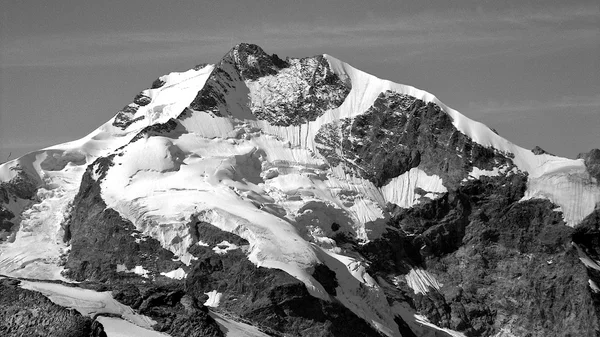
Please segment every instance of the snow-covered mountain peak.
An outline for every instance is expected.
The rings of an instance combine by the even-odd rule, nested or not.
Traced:
[[[506,190],[507,204],[545,199],[560,207],[565,224],[577,226],[600,202],[598,179],[589,174],[584,159],[572,160],[526,150],[509,142],[481,123],[476,122],[443,104],[431,93],[371,76],[329,55],[282,59],[251,44],[238,44],[214,65],[202,65],[184,72],[161,76],[109,121],[82,139],[36,151],[0,166],[0,274],[53,279],[69,277],[80,280],[137,273],[144,278],[192,279],[216,266],[202,259],[217,259],[227,267],[231,255],[280,276],[288,275],[320,303],[336,303],[384,335],[398,336],[403,328],[398,317],[413,329],[420,326],[411,307],[387,297],[393,287],[409,287],[416,295],[440,290],[444,284],[417,265],[431,256],[431,246],[444,253],[458,249],[449,241],[461,242],[467,223],[498,217],[492,206],[475,212],[465,201],[474,195]],[[374,246],[399,259],[392,274],[373,276],[375,260],[369,258]],[[411,248],[399,253],[377,245],[393,236]],[[432,208],[436,212],[425,215],[427,229],[403,221]],[[208,290],[208,282],[187,285],[205,293],[235,292],[230,288]],[[232,305],[240,297],[221,298],[222,306]],[[131,249],[133,253],[123,256],[114,252],[119,249]],[[448,211],[450,220],[433,221]],[[448,221],[461,227],[451,230],[445,227]],[[103,253],[101,258],[90,256],[91,252]]]

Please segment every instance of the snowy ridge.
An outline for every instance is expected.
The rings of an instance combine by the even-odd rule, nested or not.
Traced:
[[[574,160],[546,154],[536,155],[531,151],[518,146],[501,137],[483,124],[472,120],[444,104],[433,95],[425,91],[406,85],[399,84],[381,79],[356,69],[349,65],[329,55],[324,55],[328,60],[333,71],[337,73],[339,77],[352,83],[352,88],[343,104],[311,122],[298,126],[276,127],[264,121],[252,121],[248,123],[267,132],[287,140],[295,146],[304,147],[316,152],[315,135],[322,125],[344,118],[351,118],[364,112],[371,106],[380,93],[389,90],[412,96],[427,102],[435,103],[444,111],[452,117],[454,126],[460,131],[481,145],[494,148],[510,156],[514,156],[513,162],[521,170],[528,173],[530,181],[540,177],[553,175],[558,177],[566,175],[579,175],[590,179],[582,159]],[[597,200],[595,196],[596,191],[600,190],[597,186],[591,186],[592,193],[588,193],[587,201],[577,202],[569,201],[559,196],[560,192],[550,186],[542,184],[536,184],[536,197],[549,199],[561,207],[569,224],[573,225],[593,210],[592,204]],[[411,205],[413,198],[406,196],[408,200],[401,202],[406,205]],[[489,172],[482,175],[490,175],[495,172]],[[399,201],[397,197],[393,200]]]
[[[143,128],[148,125],[148,121],[161,122],[178,114],[177,109],[186,107],[193,100],[198,85],[202,86],[212,68],[208,66],[198,71],[192,70],[182,73],[173,73],[160,77],[165,83],[162,88],[145,90],[152,98],[152,102],[138,111],[139,114],[150,114],[150,110],[158,113],[157,107],[163,107],[160,114],[143,122],[135,123],[124,130],[114,126],[115,117],[83,138],[29,153],[21,157],[0,165],[0,182],[8,182],[22,172],[39,188],[34,202],[17,198],[8,204],[8,209],[18,217],[14,220],[21,229],[7,242],[0,242],[0,272],[7,275],[45,279],[64,279],[60,273],[64,268],[57,266],[61,255],[68,252],[68,248],[63,242],[63,232],[61,225],[68,212],[68,206],[76,195],[86,167],[99,157],[106,156],[128,143]]]

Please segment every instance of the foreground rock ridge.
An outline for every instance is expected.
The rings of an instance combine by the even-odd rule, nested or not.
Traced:
[[[538,147],[529,151],[511,143],[481,123],[470,120],[425,91],[376,78],[328,55],[283,59],[253,44],[238,44],[215,64],[201,64],[189,70],[159,77],[110,120],[84,138],[36,151],[0,166],[0,334],[10,336],[109,336],[113,333],[154,336],[159,333],[178,336],[600,336],[600,150],[593,149],[574,160],[556,157]]]

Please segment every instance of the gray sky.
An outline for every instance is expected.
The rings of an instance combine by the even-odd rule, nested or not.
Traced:
[[[82,137],[109,119],[158,76],[174,71],[184,71],[199,63],[215,63],[237,42],[257,43],[269,53],[298,57],[327,53],[376,76],[429,91],[453,108],[496,129],[501,135],[526,148],[538,145],[555,154],[573,158],[580,152],[600,147],[600,4],[596,1],[446,1],[339,1],[200,1],[130,0],[126,1],[2,0],[0,33],[0,163],[12,151],[12,158],[31,150]]]

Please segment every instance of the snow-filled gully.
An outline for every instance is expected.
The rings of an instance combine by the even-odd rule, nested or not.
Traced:
[[[63,284],[29,280],[22,279],[20,284],[21,288],[38,292],[44,295],[54,303],[64,307],[74,309],[83,315],[93,318],[102,324],[107,337],[167,337],[170,335],[152,330],[152,325],[157,323],[148,317],[138,314],[131,308],[116,301],[109,292],[101,292],[80,288],[72,284],[68,286]],[[211,311],[210,315],[215,319],[222,331],[226,333],[226,337],[268,337],[254,326],[233,320],[222,313]],[[0,274],[0,279],[5,277]]]

